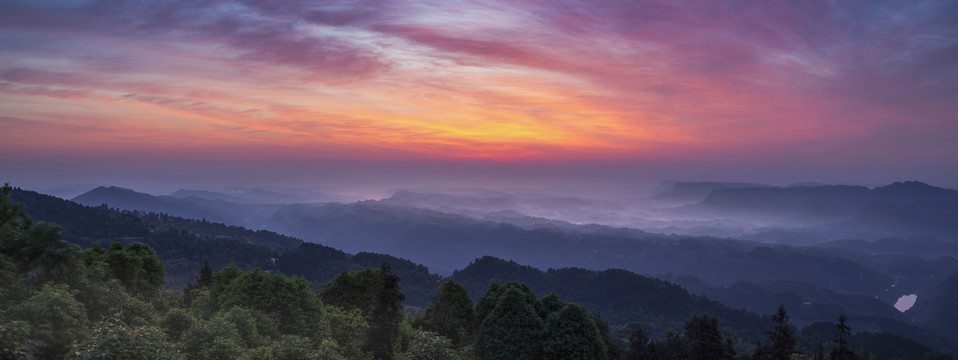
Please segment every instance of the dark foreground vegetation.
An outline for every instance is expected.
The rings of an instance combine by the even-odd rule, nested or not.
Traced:
[[[843,316],[837,324],[817,323],[797,333],[783,307],[771,318],[753,317],[765,327],[749,337],[708,315],[666,314],[643,314],[647,320],[611,329],[607,320],[578,303],[568,303],[553,291],[540,298],[526,282],[491,282],[474,303],[465,285],[450,279],[438,285],[432,294],[421,294],[423,307],[404,307],[403,274],[410,274],[412,289],[430,289],[423,283],[440,279],[413,265],[381,254],[342,255],[339,263],[306,265],[310,256],[334,250],[313,246],[292,246],[295,240],[268,233],[254,237],[272,239],[273,247],[250,247],[229,237],[216,237],[214,227],[241,239],[250,233],[214,224],[150,215],[106,211],[116,223],[128,224],[140,236],[117,236],[116,226],[103,226],[102,239],[121,240],[102,247],[95,236],[76,237],[74,242],[65,241],[62,227],[33,220],[22,207],[9,199],[13,189],[4,186],[0,204],[0,359],[422,359],[791,359],[949,358],[911,340],[890,334],[852,333]],[[196,266],[182,293],[165,287],[169,266],[160,259],[178,259],[183,267],[199,256],[217,258],[219,263]],[[511,271],[539,276],[533,286],[565,281],[606,282],[613,273],[559,271],[536,275],[533,270],[513,266]],[[646,296],[674,295],[659,300],[691,299],[687,293],[673,290],[674,285],[635,278],[630,285],[665,289]],[[286,263],[286,271],[339,273],[326,282],[281,274]],[[677,330],[659,334],[656,322],[686,322]],[[223,256],[235,256],[245,266],[221,265]],[[492,259],[478,259],[475,267],[503,267]],[[596,308],[609,302],[585,298],[582,302]],[[480,281],[463,270],[457,277],[466,282]],[[276,261],[282,257],[300,257],[300,261]],[[688,300],[710,310],[706,301]],[[359,266],[379,260],[378,266]],[[144,222],[143,217],[154,216],[153,222]],[[192,251],[183,247],[194,240]],[[235,252],[210,251],[236,248]],[[93,224],[103,218],[90,217]]]

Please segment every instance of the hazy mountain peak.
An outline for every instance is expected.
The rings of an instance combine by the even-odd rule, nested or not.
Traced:
[[[86,203],[93,199],[103,199],[111,197],[124,197],[128,198],[133,197],[140,198],[155,197],[152,195],[138,192],[134,190],[116,186],[99,186],[75,197],[71,200],[82,204],[91,205]]]

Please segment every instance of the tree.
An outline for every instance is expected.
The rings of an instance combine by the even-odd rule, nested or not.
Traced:
[[[766,332],[770,341],[770,345],[764,346],[760,346],[756,349],[754,358],[758,359],[779,360],[788,360],[795,351],[795,347],[797,342],[794,336],[794,332],[788,321],[789,317],[786,312],[784,306],[780,305],[776,313],[772,318],[773,322],[776,324],[773,331]]]
[[[209,264],[208,260],[204,260],[204,265],[201,269],[199,274],[195,280],[195,282],[188,283],[183,292],[184,294],[184,300],[186,304],[190,304],[192,301],[193,293],[201,289],[208,288],[213,285],[214,280],[213,277],[213,271]]]
[[[592,318],[580,304],[568,304],[557,312],[550,315],[546,323],[542,344],[543,359],[572,359],[595,360],[607,360],[606,348]]]
[[[252,269],[233,279],[220,295],[218,300],[220,309],[227,309],[236,306],[258,311],[268,315],[275,320],[280,332],[284,334],[292,334],[306,336],[313,336],[323,331],[321,324],[323,320],[322,304],[317,294],[311,290],[311,283],[299,277],[293,277],[289,278],[281,274],[275,274],[271,275],[260,269]]]
[[[154,250],[143,243],[135,242],[125,247],[122,243],[114,242],[104,256],[112,275],[121,282],[129,293],[135,296],[155,296],[162,288],[166,274],[163,262],[159,260]]]
[[[619,360],[623,359],[625,355],[623,351],[613,339],[612,337],[611,330],[607,321],[602,318],[599,314],[593,314],[593,319],[599,332],[601,338],[606,347],[606,353],[609,360]]]
[[[184,355],[177,350],[172,343],[167,340],[165,334],[157,328],[152,326],[144,326],[136,328],[129,326],[116,316],[106,318],[92,328],[88,339],[74,344],[66,359],[185,359]]]
[[[364,349],[371,352],[375,359],[392,359],[394,354],[394,347],[400,322],[403,316],[401,302],[406,298],[400,291],[398,283],[400,279],[397,275],[393,274],[390,266],[387,262],[383,262],[380,269],[382,280],[382,285],[377,294],[376,301],[369,317],[369,331]]]
[[[475,347],[478,357],[483,360],[503,360],[507,359],[526,360],[539,359],[541,354],[539,346],[544,326],[543,322],[534,309],[525,292],[514,286],[505,286],[506,291],[500,296],[498,302],[479,327]],[[496,292],[500,287],[491,290]]]
[[[850,334],[851,328],[844,323],[847,319],[843,314],[840,315],[838,324],[836,324],[835,346],[830,353],[830,360],[855,360],[855,354],[848,347],[848,341],[847,339]]]
[[[345,311],[340,308],[328,305],[324,305],[326,315],[329,326],[331,338],[339,345],[341,354],[349,359],[359,359],[368,358],[362,350],[367,334],[369,326],[360,310],[356,309]]]
[[[325,304],[332,305],[348,311],[354,309],[360,310],[364,316],[368,316],[376,301],[378,293],[383,284],[383,277],[379,270],[367,268],[360,271],[344,271],[322,286],[320,293],[320,297]]]
[[[426,328],[439,334],[451,340],[455,346],[461,346],[470,341],[474,333],[476,322],[476,317],[472,301],[466,288],[452,279],[441,284],[432,303],[427,307],[423,316],[423,322]]]
[[[237,359],[247,350],[243,346],[243,340],[235,325],[229,322],[223,317],[217,316],[207,321],[201,320],[194,322],[190,329],[183,336],[182,345],[191,358],[208,359]]]
[[[435,333],[424,331],[416,331],[413,335],[407,350],[402,354],[404,359],[411,360],[454,360],[461,359],[462,357],[450,340]]]
[[[646,334],[642,330],[641,328],[637,328],[629,337],[629,350],[626,357],[627,360],[643,360],[651,358],[650,345],[650,341]]]
[[[549,316],[562,310],[567,304],[558,297],[554,291],[536,301],[534,305],[538,315],[545,321],[549,318]]]
[[[505,284],[499,283],[494,283],[490,284],[486,291],[481,295],[477,302],[476,307],[477,323],[481,324],[491,313],[498,304],[500,299],[511,288],[521,291],[523,301],[532,307],[536,302],[536,296],[527,284],[513,281]]]
[[[730,359],[734,356],[730,352],[719,331],[717,319],[706,316],[694,316],[685,326],[685,338],[688,343],[689,359]]]
[[[46,284],[34,295],[9,310],[8,317],[15,320],[22,320],[27,322],[31,325],[30,338],[38,340],[42,343],[38,348],[38,354],[42,358],[58,358],[63,357],[69,349],[72,341],[85,339],[87,323],[86,315],[82,305],[74,299],[66,285],[60,285]]]

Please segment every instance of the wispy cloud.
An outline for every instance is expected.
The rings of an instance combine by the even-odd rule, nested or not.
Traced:
[[[298,151],[350,158],[487,159],[517,161],[584,159],[710,158],[727,162],[745,152],[814,163],[800,154],[809,146],[842,150],[851,164],[866,157],[927,158],[953,163],[958,125],[953,120],[958,102],[958,3],[931,1],[891,2],[617,1],[343,1],[299,2],[210,0],[147,2],[111,0],[81,0],[64,2],[6,1],[0,4],[0,117],[43,122],[43,127],[2,120],[20,136],[33,134],[34,148],[54,144],[83,150],[91,140],[135,146],[140,132],[158,146],[191,144],[209,149],[262,148],[296,157]],[[78,132],[70,129],[87,124],[108,123],[129,136],[109,131]],[[0,150],[26,145],[8,140],[15,132],[5,132]]]

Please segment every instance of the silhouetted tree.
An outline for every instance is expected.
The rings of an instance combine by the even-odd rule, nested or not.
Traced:
[[[786,312],[784,306],[780,305],[776,314],[771,318],[775,324],[774,331],[765,332],[770,339],[770,345],[758,347],[755,352],[754,358],[761,360],[788,360],[795,351],[795,347],[797,342],[794,336],[794,332],[788,321],[789,317]]]
[[[706,316],[694,316],[685,326],[685,338],[688,343],[688,355],[690,359],[700,359],[704,360],[715,359],[731,359],[733,355],[729,350],[719,331],[717,319]]]
[[[835,345],[830,354],[830,360],[855,360],[855,354],[848,347],[848,341],[847,339],[850,334],[851,328],[845,324],[846,318],[843,314],[839,316],[839,321],[836,325]]]
[[[627,360],[643,360],[651,358],[650,352],[651,350],[650,345],[650,341],[646,334],[639,327],[629,336],[629,350],[626,357]]]
[[[387,262],[383,262],[380,269],[382,280],[382,286],[377,293],[376,302],[370,314],[369,321],[369,330],[364,350],[368,351],[377,359],[392,359],[394,354],[394,346],[398,333],[398,329],[403,316],[401,302],[406,298],[400,291],[398,283],[400,279],[397,275],[393,274],[390,266]]]

